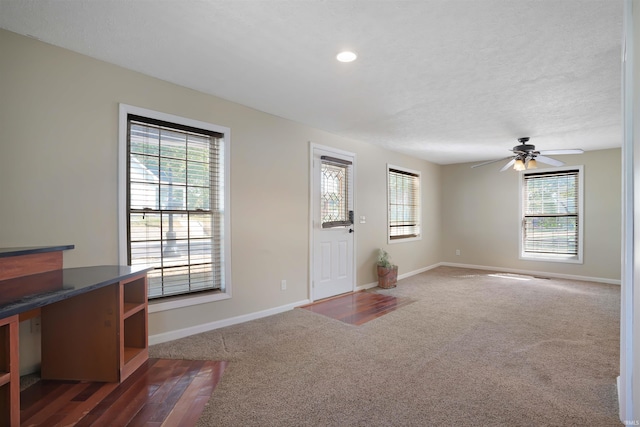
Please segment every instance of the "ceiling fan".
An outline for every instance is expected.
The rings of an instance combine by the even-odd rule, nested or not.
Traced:
[[[561,149],[537,151],[533,144],[527,144],[529,137],[518,138],[519,145],[510,150],[515,154],[512,156],[488,161],[470,166],[473,168],[509,159],[511,160],[499,171],[504,171],[513,166],[514,170],[521,171],[527,169],[537,169],[537,161],[553,166],[563,166],[564,162],[545,156],[547,155],[580,154],[584,152],[582,149]]]

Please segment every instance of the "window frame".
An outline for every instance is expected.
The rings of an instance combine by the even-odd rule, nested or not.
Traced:
[[[540,169],[526,170],[520,172],[519,199],[519,259],[523,260],[579,264],[583,264],[584,218],[584,165],[566,166]],[[525,176],[530,175],[543,173],[554,174],[561,174],[570,171],[578,171],[578,177],[577,202],[578,234],[577,255],[565,254],[550,254],[525,252],[524,247],[524,233],[525,203],[524,196]]]
[[[387,163],[386,168],[387,205],[387,230],[386,232],[388,244],[402,243],[422,240],[422,194],[421,172],[419,171]],[[409,175],[416,175],[418,182],[418,188],[416,192],[417,198],[416,216],[418,232],[417,235],[397,238],[391,238],[391,206],[390,183],[390,174],[393,169]]]
[[[158,312],[232,298],[231,260],[230,195],[230,144],[231,137],[229,128],[209,123],[124,104],[119,104],[118,186],[118,258],[121,265],[128,265],[128,243],[127,220],[129,213],[127,209],[128,142],[127,140],[128,116],[133,115],[189,127],[202,129],[223,134],[222,144],[223,148],[224,188],[223,250],[224,262],[223,266],[225,281],[223,289],[166,297],[157,300],[153,299],[148,301],[149,313]]]

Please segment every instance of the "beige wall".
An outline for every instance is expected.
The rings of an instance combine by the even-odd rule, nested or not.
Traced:
[[[362,142],[346,139],[217,98],[168,83],[8,32],[0,30],[0,188],[0,247],[58,244],[75,244],[75,249],[64,253],[65,267],[118,263],[117,188],[118,104],[123,103],[231,128],[231,228],[233,299],[151,314],[149,333],[155,335],[295,303],[308,298],[309,252],[309,141],[356,153],[357,161],[356,196],[356,216],[367,215],[367,224],[356,224],[356,268],[358,286],[375,282],[374,265],[377,248],[388,247],[403,274],[433,265],[439,261],[440,166],[381,149]],[[422,171],[425,229],[425,238],[420,241],[386,246],[386,162]],[[33,336],[21,338],[30,347],[23,352],[23,367],[38,359]],[[287,291],[279,290],[282,278],[288,281]]]
[[[588,152],[581,155],[553,156],[569,165],[584,165],[584,264],[526,261],[518,259],[519,226],[519,174],[512,170],[498,172],[503,165],[499,163],[471,169],[471,164],[448,165],[442,167],[442,261],[446,262],[521,270],[546,272],[561,275],[573,275],[596,279],[620,281],[621,236],[621,149],[612,149]],[[460,256],[455,255],[456,248],[460,250]]]
[[[620,278],[620,150],[606,150],[562,157],[569,164],[585,164],[585,248],[583,265],[518,261],[518,178],[514,172],[497,173],[497,165],[471,169],[469,164],[440,166],[353,140],[343,138],[255,110],[130,71],[2,30],[0,34],[0,247],[75,243],[76,248],[64,254],[66,267],[118,263],[117,192],[118,103],[123,103],[229,127],[231,131],[231,214],[233,299],[150,314],[150,335],[156,335],[292,304],[309,298],[309,141],[356,153],[357,162],[356,193],[356,217],[366,215],[366,224],[355,223],[357,285],[375,283],[374,265],[378,247],[386,247],[404,275],[443,262],[546,272],[616,280]],[[423,239],[419,241],[386,245],[386,163],[422,171]],[[22,324],[23,366],[35,365],[39,359],[37,341]],[[280,291],[280,280],[287,279],[288,291]]]

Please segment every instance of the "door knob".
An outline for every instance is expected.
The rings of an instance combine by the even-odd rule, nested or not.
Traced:
[[[349,231],[349,233],[353,233],[354,231],[354,230],[350,228]]]

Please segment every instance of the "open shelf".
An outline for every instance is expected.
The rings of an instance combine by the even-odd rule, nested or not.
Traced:
[[[3,319],[0,319],[0,425],[4,425],[19,426],[19,387],[18,334],[18,315]]]
[[[12,413],[10,401],[11,399],[11,387],[9,383],[0,387],[0,425],[6,426],[13,425],[17,425],[10,422],[11,413]]]
[[[125,378],[147,360],[148,356],[147,295],[147,282],[146,275],[127,281],[121,282],[122,304],[122,313],[120,343],[122,350],[121,354],[122,358],[120,368],[121,374],[121,378]]]
[[[124,329],[123,333],[124,337],[123,340],[124,348],[137,348],[142,349],[147,347],[146,326],[146,316],[144,311],[138,311],[124,320]]]
[[[145,304],[129,303],[125,302],[123,305],[123,318],[126,319],[138,312],[145,309],[146,305]]]
[[[124,347],[124,360],[125,364],[129,363],[132,360],[145,349],[141,348],[133,347]]]
[[[11,373],[9,372],[0,372],[0,386],[3,386],[7,384],[11,381]]]
[[[12,344],[12,340],[10,327],[11,323],[7,323],[0,325],[0,344],[1,348],[0,353],[0,372],[4,372],[7,373],[11,372],[11,359],[9,351],[10,347]]]
[[[145,304],[146,302],[146,277],[140,277],[126,282],[122,282],[124,300],[126,303]]]

